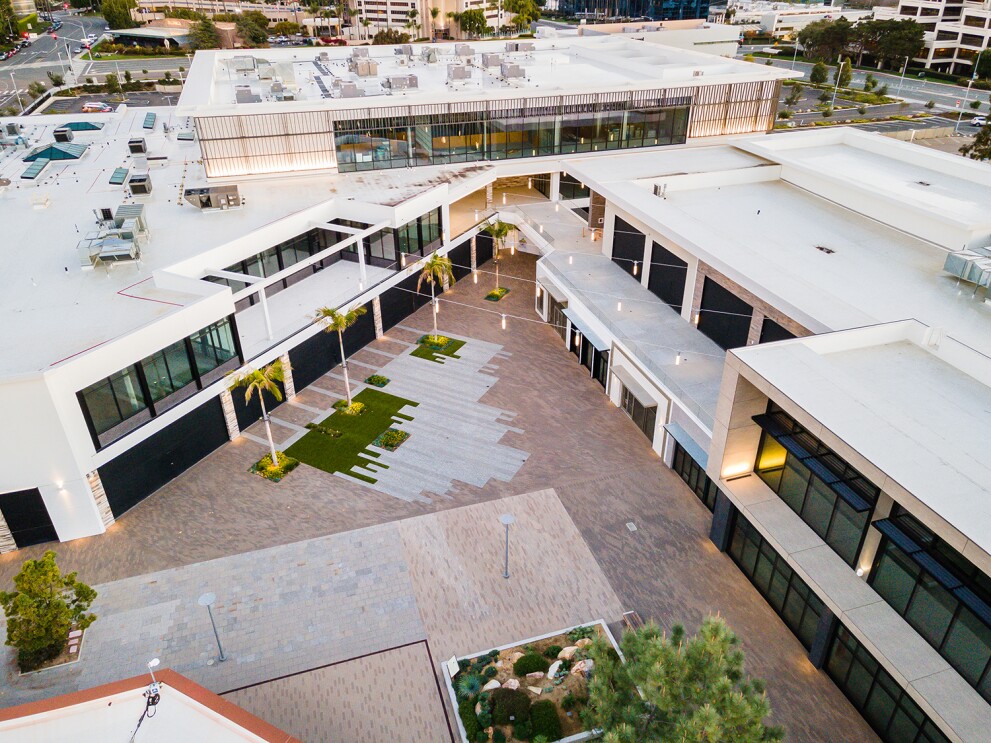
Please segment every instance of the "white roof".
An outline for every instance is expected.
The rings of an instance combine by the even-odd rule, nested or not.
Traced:
[[[738,349],[731,352],[799,407],[987,553],[991,554],[991,463],[986,445],[991,438],[991,359],[949,338],[941,338],[919,322],[905,322]]]
[[[361,108],[441,103],[469,100],[515,99],[557,95],[667,88],[689,85],[783,79],[794,73],[785,70],[619,37],[602,37],[526,40],[536,48],[531,52],[506,52],[506,41],[465,42],[473,51],[470,80],[448,82],[448,65],[462,63],[455,54],[457,43],[412,44],[413,58],[403,57],[400,46],[293,48],[278,49],[201,51],[195,55],[178,107],[183,115]],[[378,64],[377,75],[363,78],[348,70],[347,61],[356,50],[367,50],[370,58]],[[499,67],[482,67],[482,53],[502,54],[502,61],[522,66],[526,77],[501,79]],[[385,78],[411,74],[417,77],[417,88],[408,90],[388,90],[382,84]],[[355,82],[364,94],[357,98],[337,98],[333,93],[334,81]],[[269,94],[272,81],[280,82],[295,94],[295,101],[277,101]],[[236,104],[236,87],[248,85],[262,102]],[[239,72],[234,59],[252,57],[263,74]],[[420,56],[428,49],[436,49],[438,62],[429,63]],[[314,64],[325,53],[330,62]]]
[[[740,139],[734,146],[618,155],[606,161],[568,162],[568,170],[658,232],[816,333],[912,318],[947,329],[950,334],[984,352],[991,352],[991,307],[942,269],[949,247],[932,241],[944,235],[948,244],[964,233],[980,244],[991,244],[991,167],[849,129],[842,133],[815,132]]]

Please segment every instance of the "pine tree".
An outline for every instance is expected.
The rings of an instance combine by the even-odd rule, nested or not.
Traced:
[[[991,124],[987,124],[980,129],[973,142],[960,148],[960,153],[972,159],[982,161],[991,159]]]
[[[705,619],[696,637],[687,638],[683,628],[677,625],[668,637],[652,624],[623,635],[621,648],[626,659],[625,664],[610,646],[599,638],[591,647],[594,670],[589,685],[589,703],[583,714],[586,724],[604,730],[604,743],[638,743],[648,741],[671,743],[687,741],[733,741],[737,743],[759,743],[784,739],[782,728],[766,726],[763,721],[771,712],[762,681],[748,679],[743,672],[744,656],[736,636],[719,617]]]
[[[220,47],[221,41],[219,32],[215,24],[210,19],[204,19],[192,27],[190,31],[191,45],[197,49],[216,49]]]
[[[823,62],[817,62],[813,67],[810,74],[810,82],[814,85],[820,85],[826,82],[828,78],[828,68]]]

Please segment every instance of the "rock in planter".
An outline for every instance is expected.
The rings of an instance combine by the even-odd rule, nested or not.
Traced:
[[[519,659],[523,657],[524,653],[522,652],[515,652],[510,656],[509,660],[511,665],[516,663]]]
[[[528,690],[535,695],[538,696],[542,693],[542,689],[538,687],[531,686],[527,686]]]
[[[558,655],[558,659],[571,660],[579,648],[576,646],[569,646],[562,649]]]
[[[510,678],[503,684],[503,688],[517,690],[520,686],[519,680],[514,678]]]
[[[558,670],[561,666],[563,661],[558,660],[553,663],[550,666],[547,673],[547,678],[552,679],[554,678]]]
[[[492,679],[482,687],[482,691],[490,691],[501,687],[501,683],[496,679]]]
[[[587,677],[592,670],[595,662],[591,659],[583,659],[574,664],[571,669],[571,675],[579,675]]]
[[[592,640],[589,638],[582,638],[575,642],[576,647],[580,648],[584,648],[589,646],[592,644]]]
[[[526,674],[526,679],[539,679],[543,677],[544,673],[540,671],[537,671]]]

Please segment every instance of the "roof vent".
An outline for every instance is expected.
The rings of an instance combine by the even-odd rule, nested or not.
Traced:
[[[449,64],[447,78],[450,81],[456,81],[471,80],[471,69],[465,65],[457,64]]]
[[[835,250],[818,244],[815,248],[820,251],[828,255],[834,254],[836,252]]]
[[[483,53],[481,56],[483,67],[493,67],[500,66],[503,61],[502,55],[491,53]]]
[[[502,78],[524,78],[525,74],[523,69],[519,64],[503,62],[500,66],[500,70]]]
[[[920,180],[915,182],[917,183],[917,184],[922,186],[927,187],[931,186],[931,183],[924,181]]]
[[[237,185],[217,186],[202,188],[188,188],[184,190],[184,198],[186,202],[204,211],[213,210],[226,210],[239,207],[243,205]]]

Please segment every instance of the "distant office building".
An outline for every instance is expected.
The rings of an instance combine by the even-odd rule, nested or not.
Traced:
[[[924,51],[913,61],[928,69],[968,77],[974,74],[976,63],[980,55],[987,51],[991,40],[991,7],[988,3],[956,0],[900,0],[896,13],[886,16],[904,20],[913,20],[922,25],[926,33]]]
[[[634,18],[647,18],[658,20],[707,19],[709,14],[709,0],[622,0],[616,4],[599,0],[569,0],[561,3],[562,9],[566,12],[603,18],[623,17]]]

